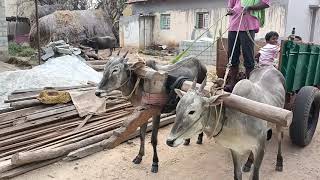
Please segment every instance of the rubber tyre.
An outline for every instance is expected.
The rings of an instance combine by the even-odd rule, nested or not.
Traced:
[[[292,123],[290,127],[290,135],[292,143],[301,147],[305,147],[310,143],[312,139],[317,126],[319,115],[319,98],[320,96],[319,91],[317,88],[310,86],[306,86],[301,89],[296,96],[293,109],[293,118]]]

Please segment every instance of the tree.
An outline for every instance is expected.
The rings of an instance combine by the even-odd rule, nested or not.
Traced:
[[[114,34],[119,42],[119,25],[120,15],[121,17],[124,10],[126,7],[126,0],[98,0],[98,4],[97,8],[102,8],[107,12],[110,17],[112,21],[112,29]]]

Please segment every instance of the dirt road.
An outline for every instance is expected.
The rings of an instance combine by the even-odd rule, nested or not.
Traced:
[[[170,126],[160,130],[158,151],[160,160],[159,174],[152,174],[150,170],[152,159],[152,150],[150,141],[147,141],[146,150],[146,155],[141,165],[134,165],[131,161],[137,153],[139,148],[139,139],[132,140],[132,144],[125,143],[114,149],[98,153],[89,157],[77,161],[69,162],[60,162],[26,174],[13,179],[16,180],[124,180],[128,179],[133,180],[211,180],[232,180],[233,178],[231,155],[227,150],[220,147],[213,142],[206,139],[203,145],[199,145],[195,144],[196,137],[191,140],[191,145],[187,147],[182,146],[177,148],[171,148],[165,145],[165,140],[171,128]],[[292,146],[286,131],[283,151],[284,153],[284,172],[277,172],[274,170],[276,157],[276,146],[275,137],[267,146],[267,150],[261,171],[261,180],[315,180],[320,179],[320,137],[318,131],[315,135],[312,144],[303,149]],[[248,179],[248,174],[245,174],[244,179]],[[150,133],[148,137],[150,140]]]

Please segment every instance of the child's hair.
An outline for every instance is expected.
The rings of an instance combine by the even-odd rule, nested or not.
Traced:
[[[273,31],[269,32],[268,32],[265,37],[265,40],[268,41],[273,37],[279,37],[279,34],[277,32]]]

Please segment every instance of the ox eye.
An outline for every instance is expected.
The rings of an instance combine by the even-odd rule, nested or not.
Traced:
[[[196,112],[195,111],[191,111],[187,114],[192,115]]]

